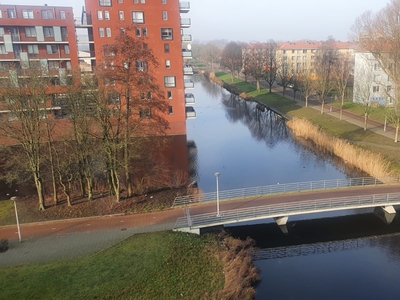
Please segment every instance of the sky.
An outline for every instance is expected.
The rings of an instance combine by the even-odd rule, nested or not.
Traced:
[[[192,27],[185,30],[185,34],[192,34],[194,41],[206,42],[211,40],[222,39],[229,41],[236,41],[249,42],[258,41],[262,42],[272,39],[279,41],[310,40],[326,40],[328,36],[333,36],[336,40],[345,41],[349,40],[349,33],[357,17],[366,11],[377,12],[388,4],[391,0],[189,0],[191,7],[189,14],[182,14],[182,18],[191,18]],[[80,18],[84,0],[72,0],[68,1],[52,0],[6,0],[1,4],[14,4],[68,6],[73,6],[75,18]],[[146,0],[150,1],[162,1],[158,0]]]

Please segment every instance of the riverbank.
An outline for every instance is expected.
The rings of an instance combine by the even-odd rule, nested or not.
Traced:
[[[257,93],[255,86],[249,83],[236,78],[232,82],[229,74],[222,72],[218,72],[214,74],[211,72],[209,78],[221,86],[231,85],[239,89],[238,95],[245,93],[258,101],[279,111],[292,120],[287,123],[289,128],[298,128],[303,127],[302,131],[297,130],[293,133],[296,138],[303,138],[311,141],[318,147],[339,157],[344,161],[354,163],[355,167],[373,176],[380,177],[391,175],[395,175],[400,173],[400,158],[398,154],[400,147],[399,143],[394,143],[393,140],[369,130],[365,131],[360,127],[345,121],[341,121],[333,116],[328,114],[323,114],[310,107],[304,107],[295,101],[274,93],[270,93],[264,89]],[[350,151],[337,151],[333,149],[338,149],[338,140],[345,144]],[[319,145],[320,142],[318,132],[324,133],[325,137],[324,142]],[[305,135],[308,132],[313,132],[318,134],[313,136]],[[299,120],[306,119],[308,124]],[[356,156],[358,161],[354,161]]]
[[[258,279],[258,275],[249,257],[251,242],[235,240],[226,236],[208,235],[199,236],[166,231],[134,235],[108,249],[99,252],[93,255],[51,262],[40,262],[18,266],[1,268],[0,281],[1,299],[69,299],[73,298],[86,299],[108,299],[112,298],[129,299],[252,299],[254,292],[250,285]],[[242,272],[242,276],[236,271],[245,268],[250,272]]]

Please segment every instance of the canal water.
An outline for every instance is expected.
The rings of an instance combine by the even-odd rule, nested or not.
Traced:
[[[257,288],[256,299],[399,299],[400,287],[397,277],[400,272],[400,221],[397,215],[389,226],[372,213],[372,209],[365,209],[331,213],[310,215],[290,218],[287,226],[288,234],[284,234],[271,219],[258,224],[247,223],[242,226],[234,226],[226,228],[232,235],[243,238],[250,237],[256,241],[255,264],[261,271],[261,281]],[[209,82],[203,76],[194,76],[196,101],[195,108],[198,118],[187,121],[187,133],[190,149],[191,172],[200,189],[206,192],[216,191],[215,172],[219,172],[219,186],[220,190],[304,181],[368,176],[342,163],[339,159],[320,154],[304,141],[295,142],[282,119],[269,112],[260,112],[254,103],[243,101],[230,94],[217,85]]]

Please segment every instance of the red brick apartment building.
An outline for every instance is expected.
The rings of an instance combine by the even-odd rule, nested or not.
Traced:
[[[190,43],[191,35],[183,35],[183,28],[190,28],[190,19],[181,18],[181,14],[190,11],[190,3],[176,0],[85,0],[85,12],[83,16],[82,23],[79,27],[88,29],[90,55],[93,62],[100,63],[103,59],[103,46],[114,43],[114,39],[124,27],[133,26],[133,30],[129,33],[141,37],[145,37],[148,48],[152,50],[159,63],[159,67],[153,71],[158,83],[165,91],[165,96],[169,104],[169,112],[167,119],[170,125],[169,134],[186,134],[186,118],[195,116],[194,109],[185,105],[194,102],[193,94],[185,93],[185,89],[193,87],[193,82],[189,79],[185,79],[184,75],[194,74],[192,68],[185,65],[185,60],[191,58]]]
[[[158,83],[165,91],[165,96],[169,104],[169,113],[166,117],[170,125],[169,135],[177,135],[186,134],[186,118],[196,117],[192,107],[186,105],[194,102],[194,96],[184,91],[193,87],[193,82],[187,76],[193,74],[193,69],[185,64],[186,59],[191,59],[190,43],[192,36],[183,34],[183,28],[190,28],[190,19],[181,18],[181,13],[187,13],[190,9],[190,3],[176,0],[85,0],[86,9],[82,14],[82,19],[79,23],[74,16],[72,7],[34,6],[16,5],[0,5],[0,68],[5,69],[31,67],[37,63],[40,68],[49,69],[49,76],[54,76],[55,93],[62,93],[62,85],[59,81],[72,70],[79,68],[81,58],[81,68],[83,61],[89,62],[86,67],[90,70],[103,59],[103,45],[114,43],[114,39],[123,27],[133,26],[135,36],[147,37],[148,46],[153,52],[159,63],[159,68],[153,70]],[[77,41],[76,30],[87,30],[89,41]],[[79,53],[85,53],[84,57],[78,57],[78,47],[78,43],[87,43],[89,51]]]

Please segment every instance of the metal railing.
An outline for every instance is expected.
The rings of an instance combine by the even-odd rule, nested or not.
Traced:
[[[398,233],[396,234],[389,234],[378,236],[367,237],[343,240],[308,244],[297,245],[284,247],[280,247],[264,249],[259,249],[255,251],[252,256],[254,260],[262,260],[282,258],[288,257],[305,256],[315,254],[319,254],[343,251],[365,248],[366,247],[373,247],[377,245],[380,240],[391,238],[395,238],[397,243],[399,242],[400,234]]]
[[[400,183],[400,177],[387,177],[378,179],[374,177],[362,177],[360,178],[326,180],[292,183],[271,185],[238,189],[231,190],[219,191],[219,200],[226,200],[267,195],[282,193],[307,191],[349,187],[360,186],[369,186],[393,183]],[[216,192],[211,192],[207,193],[203,193],[194,195],[177,196],[173,203],[172,207],[201,202],[207,202],[216,201]]]
[[[388,194],[379,194],[343,197],[303,201],[257,206],[247,208],[223,211],[217,217],[216,212],[196,215],[191,215],[191,226],[188,226],[188,217],[180,217],[176,222],[175,229],[192,227],[199,228],[255,220],[278,217],[320,212],[329,211],[360,208],[380,206],[400,205],[400,193],[390,193]]]

